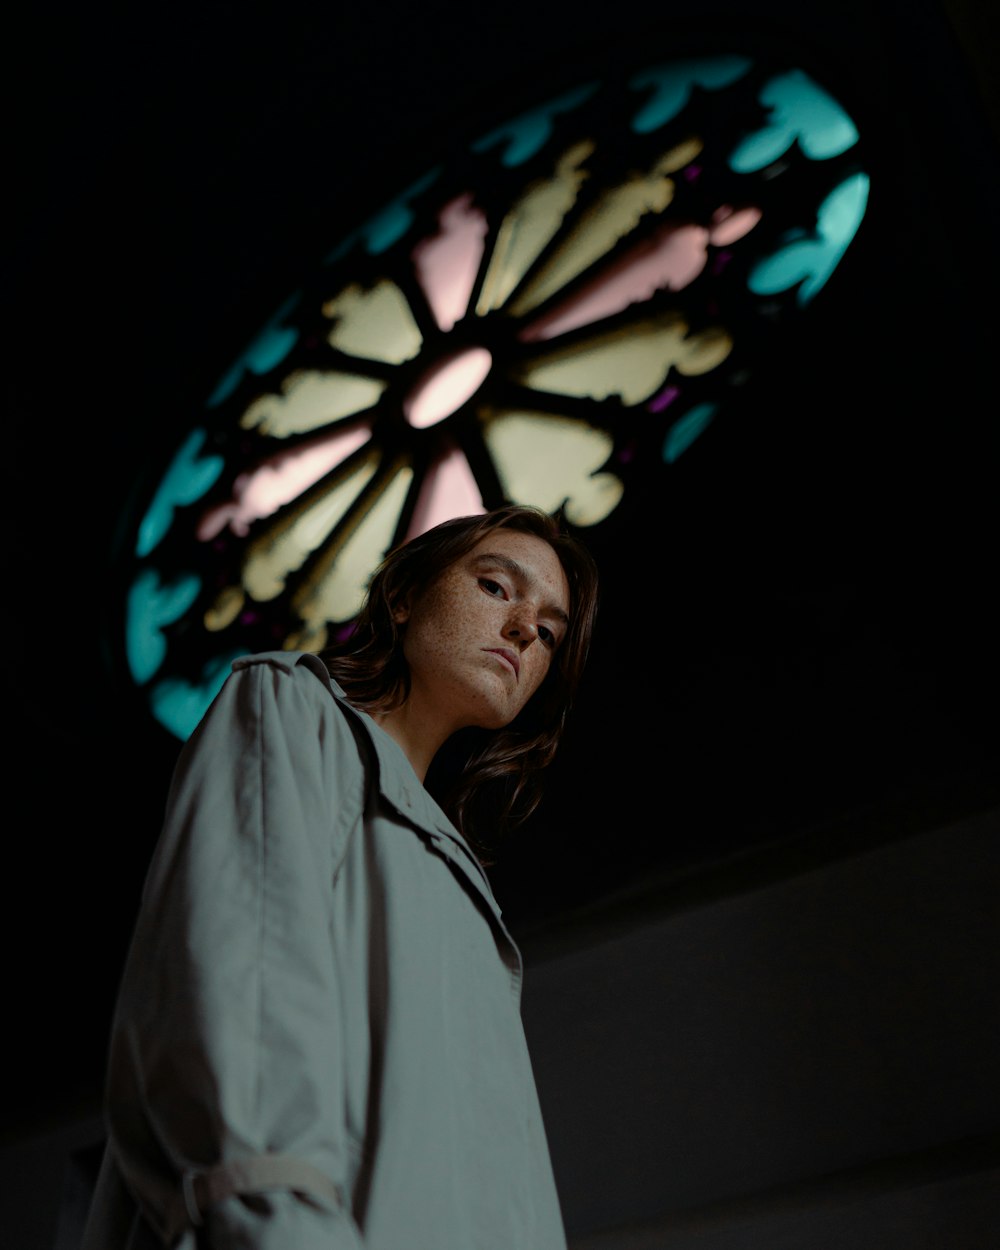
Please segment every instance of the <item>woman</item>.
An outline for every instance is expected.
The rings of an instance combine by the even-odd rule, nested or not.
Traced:
[[[241,659],[179,756],[125,969],[112,1030],[106,1098],[108,1140],[83,1250],[195,1249],[562,1250],[567,1244],[519,1010],[522,966],[477,854],[538,805],[541,771],[553,757],[587,656],[597,604],[597,573],[589,553],[552,518],[532,508],[511,506],[445,522],[390,553],[374,576],[352,637],[321,655],[279,651]]]

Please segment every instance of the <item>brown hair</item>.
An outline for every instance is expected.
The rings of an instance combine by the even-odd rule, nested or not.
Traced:
[[[371,714],[389,711],[405,702],[410,690],[410,677],[402,646],[403,625],[394,620],[394,609],[429,586],[444,571],[497,528],[537,535],[553,548],[566,575],[570,592],[570,624],[545,680],[512,723],[498,731],[471,729],[459,731],[439,752],[427,775],[427,787],[485,864],[493,863],[491,842],[508,827],[525,821],[541,800],[541,773],[555,755],[589,652],[598,603],[598,572],[593,558],[581,542],[564,528],[561,518],[527,505],[506,505],[485,513],[451,518],[390,551],[373,574],[354,628],[349,638],[326,649],[319,654],[354,706]]]

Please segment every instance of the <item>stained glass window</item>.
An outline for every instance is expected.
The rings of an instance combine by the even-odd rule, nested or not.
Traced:
[[[677,459],[725,412],[727,397],[751,378],[756,354],[777,320],[798,315],[826,284],[862,223],[869,191],[855,124],[829,90],[801,68],[738,55],[675,59],[580,83],[451,146],[387,203],[339,241],[275,312],[193,415],[137,526],[123,637],[129,672],[159,722],[179,738],[187,737],[238,656],[265,649],[319,649],[350,628],[372,570],[390,546],[448,517],[511,502],[534,503],[582,530],[607,522],[642,467],[658,464],[666,491]]]

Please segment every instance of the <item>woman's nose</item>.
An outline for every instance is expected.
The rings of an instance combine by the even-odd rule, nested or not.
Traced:
[[[538,628],[531,619],[523,615],[518,614],[511,617],[508,621],[503,632],[505,637],[510,640],[518,642],[521,646],[527,646],[538,636]]]

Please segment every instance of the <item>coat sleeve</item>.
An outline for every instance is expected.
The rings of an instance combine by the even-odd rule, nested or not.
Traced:
[[[169,1246],[195,1225],[198,1246],[221,1250],[356,1250],[364,1243],[349,1208],[340,981],[330,931],[334,872],[364,805],[364,771],[355,737],[331,693],[307,666],[254,660],[233,672],[179,756],[167,802],[163,828],[148,872],[112,1026],[106,1099],[110,1149],[147,1222]]]

